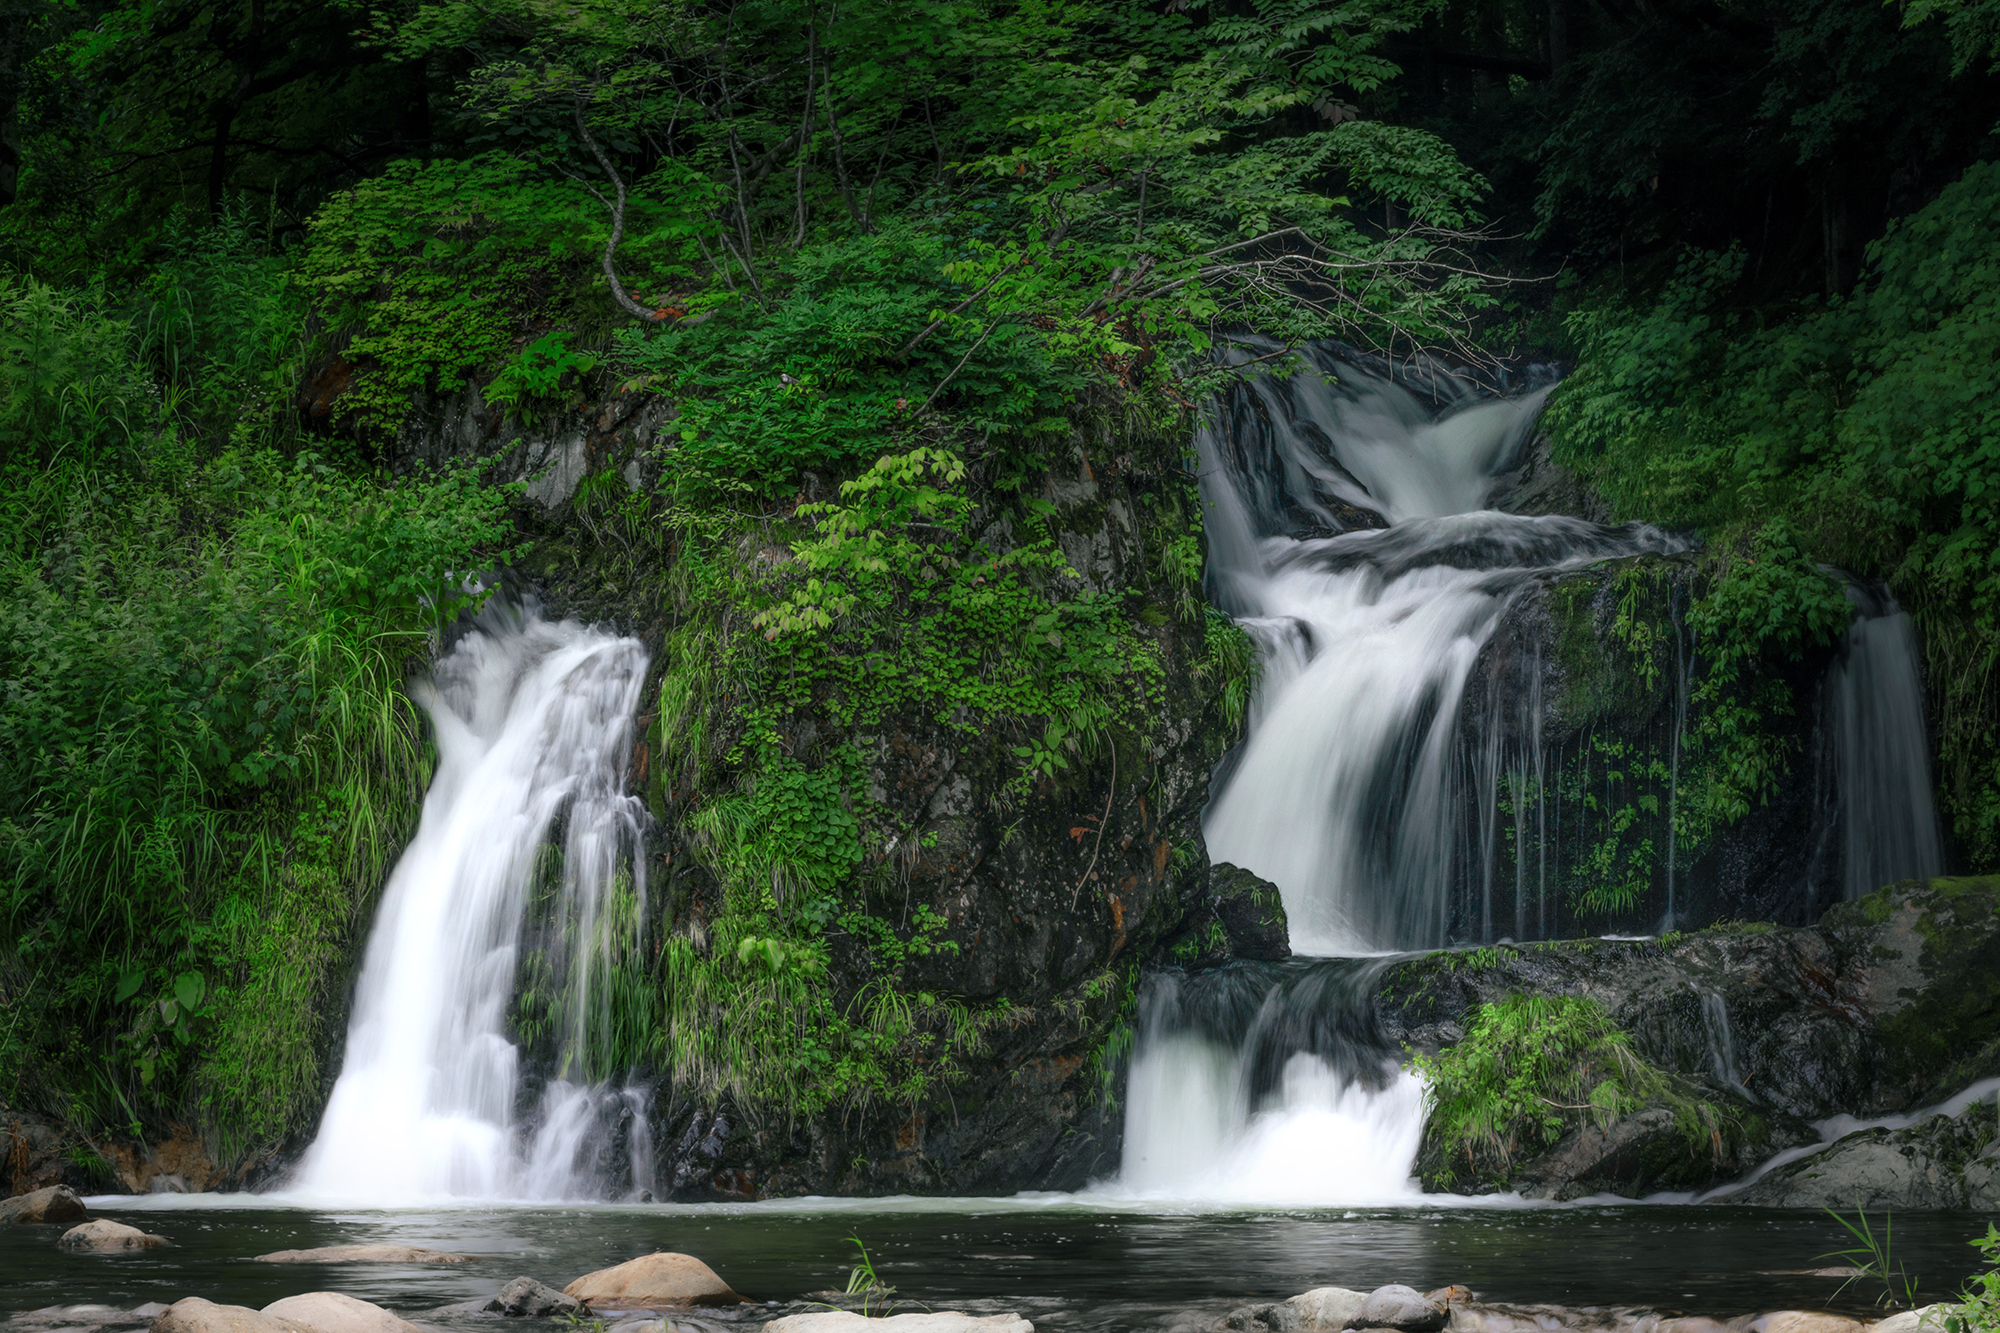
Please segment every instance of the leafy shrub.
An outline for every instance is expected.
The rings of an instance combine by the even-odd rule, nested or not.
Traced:
[[[1479,1005],[1468,1017],[1464,1038],[1434,1056],[1414,1055],[1410,1067],[1424,1077],[1430,1113],[1420,1167],[1430,1188],[1446,1189],[1464,1180],[1504,1186],[1516,1161],[1554,1145],[1565,1133],[1586,1123],[1604,1127],[1648,1105],[1669,1105],[1693,1156],[1720,1137],[1721,1119],[1715,1109],[1678,1091],[1666,1075],[1632,1051],[1629,1037],[1596,1001],[1576,997],[1513,995],[1499,1002]]]
[[[1621,515],[1702,529],[1719,556],[1710,595],[1690,610],[1708,675],[1716,785],[1705,818],[1729,818],[1768,791],[1782,768],[1755,738],[1781,701],[1768,695],[1769,670],[1846,623],[1835,585],[1815,568],[1822,562],[1888,581],[1922,626],[1943,755],[1941,798],[1968,855],[1984,864],[2000,854],[2000,703],[1991,684],[2000,656],[2000,530],[1991,503],[2000,486],[2000,402],[1992,371],[2000,352],[2000,163],[1975,165],[1924,209],[1897,221],[1868,250],[1868,271],[1846,300],[1808,301],[1780,322],[1730,304],[1743,268],[1740,254],[1686,255],[1673,281],[1646,307],[1583,310],[1570,319],[1581,357],[1546,414],[1562,461],[1584,473]]]

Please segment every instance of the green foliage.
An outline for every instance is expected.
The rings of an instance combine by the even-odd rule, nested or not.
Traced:
[[[2000,1325],[2000,1228],[1990,1223],[1987,1234],[1967,1242],[1978,1249],[1986,1269],[1974,1274],[1962,1291],[1956,1308],[1946,1308],[1933,1324],[1932,1317],[1926,1316],[1925,1327],[1940,1327],[1947,1333],[1988,1333]]]
[[[1715,1109],[1677,1093],[1666,1076],[1631,1050],[1629,1037],[1595,1000],[1516,994],[1499,1002],[1481,1005],[1468,1016],[1464,1038],[1433,1056],[1414,1054],[1410,1066],[1426,1080],[1430,1114],[1426,1129],[1426,1184],[1441,1190],[1468,1176],[1481,1182],[1504,1182],[1516,1161],[1550,1147],[1569,1130],[1587,1122],[1605,1127],[1646,1105],[1669,1103],[1692,1152],[1700,1150],[1721,1126]]]
[[[438,618],[461,603],[454,581],[501,538],[498,495],[463,473],[393,482],[340,472],[308,452],[285,458],[263,444],[283,423],[271,393],[296,349],[295,308],[281,276],[230,227],[186,237],[132,317],[90,296],[17,280],[0,295],[0,435],[9,440],[0,531],[0,910],[7,1041],[28,1040],[31,1058],[8,1061],[0,1096],[74,1117],[88,1129],[198,1112],[234,1146],[293,1129],[317,1092],[319,1020],[357,902],[371,892],[415,805],[426,773],[419,733],[400,687]],[[225,318],[223,303],[240,300],[241,320]]]
[[[1844,1259],[1855,1271],[1836,1292],[1836,1296],[1857,1282],[1879,1283],[1883,1290],[1876,1304],[1893,1309],[1915,1309],[1917,1305],[1917,1281],[1893,1255],[1893,1216],[1884,1214],[1880,1235],[1858,1204],[1855,1218],[1850,1220],[1832,1208],[1825,1209],[1857,1242],[1854,1247],[1821,1254],[1818,1259]]]
[[[1991,759],[2000,719],[1988,681],[2000,653],[2000,539],[1988,503],[2000,484],[2000,422],[1990,390],[1995,344],[2000,165],[1979,165],[1868,249],[1868,271],[1851,299],[1808,305],[1776,323],[1730,304],[1744,265],[1740,254],[1689,255],[1655,302],[1645,308],[1587,310],[1570,321],[1583,356],[1547,414],[1562,460],[1584,472],[1621,514],[1702,529],[1711,535],[1708,590],[1688,611],[1703,672],[1696,687],[1699,764],[1709,787],[1693,810],[1711,822],[1735,818],[1773,793],[1787,766],[1766,739],[1770,721],[1793,705],[1777,675],[1808,646],[1836,636],[1848,616],[1838,584],[1818,568],[1824,562],[1889,581],[1923,627],[1943,747],[1942,797],[1964,846],[1982,861],[2000,850],[2000,772]]]
[[[864,1243],[857,1235],[846,1238],[858,1250],[858,1258],[850,1270],[845,1292],[849,1296],[859,1295],[863,1297],[861,1312],[864,1316],[870,1313],[870,1305],[878,1297],[885,1298],[893,1294],[896,1289],[882,1280],[878,1274]]]

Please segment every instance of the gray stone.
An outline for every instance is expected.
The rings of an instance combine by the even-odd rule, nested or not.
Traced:
[[[1286,1303],[1297,1311],[1301,1329],[1306,1333],[1341,1330],[1359,1312],[1367,1298],[1365,1293],[1337,1286],[1314,1288],[1291,1298]]]
[[[1288,1301],[1281,1303],[1261,1303],[1239,1307],[1227,1313],[1212,1325],[1213,1329],[1230,1333],[1302,1333],[1303,1325],[1300,1310]]]
[[[521,1276],[510,1281],[501,1287],[495,1297],[483,1306],[485,1312],[516,1317],[540,1317],[580,1310],[582,1304],[579,1300],[529,1277]]]
[[[59,1247],[72,1252],[103,1253],[127,1252],[164,1247],[172,1244],[166,1237],[146,1233],[134,1227],[106,1219],[99,1219],[76,1226],[63,1234],[58,1243]]]
[[[1865,1326],[1857,1320],[1827,1313],[1791,1310],[1783,1310],[1760,1315],[1745,1325],[1746,1333],[1864,1333]]]
[[[1444,1328],[1449,1316],[1444,1308],[1407,1285],[1389,1284],[1369,1293],[1357,1311],[1347,1322],[1347,1327],[1364,1329],[1377,1328],[1395,1329],[1399,1333],[1436,1333]]]
[[[68,1186],[55,1185],[0,1201],[0,1224],[14,1223],[35,1224],[71,1224],[88,1220],[87,1211],[79,1198]]]
[[[13,1317],[15,1323],[41,1326],[58,1325],[85,1327],[137,1321],[137,1312],[129,1312],[117,1307],[101,1304],[78,1304],[74,1305],[44,1307],[19,1313]]]
[[[850,1311],[828,1311],[787,1316],[762,1325],[764,1333],[1033,1333],[1033,1324],[1017,1314],[1009,1313],[981,1317],[955,1311],[910,1313],[881,1318],[866,1317]]]
[[[1957,1305],[1948,1303],[1938,1303],[1912,1310],[1899,1312],[1871,1325],[1867,1333],[1938,1333],[1944,1333],[1944,1318],[1957,1310]]]

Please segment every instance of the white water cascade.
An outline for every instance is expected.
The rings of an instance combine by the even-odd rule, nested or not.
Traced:
[[[416,834],[388,880],[358,980],[342,1069],[319,1131],[292,1184],[302,1194],[378,1205],[455,1198],[563,1198],[632,1191],[650,1182],[644,1094],[589,1081],[586,1029],[605,1002],[602,972],[615,936],[640,918],[645,889],[638,844],[647,816],[623,784],[647,657],[639,642],[508,608],[489,607],[414,694],[434,722],[439,761]],[[549,989],[564,998],[558,1012],[564,1064],[527,1115],[516,1118],[521,1089],[520,1053],[507,1031],[532,917],[555,921],[542,954]]]
[[[1943,872],[1943,852],[1928,763],[1928,735],[1923,712],[1917,642],[1909,616],[1885,593],[1850,584],[1849,599],[1856,608],[1830,685],[1844,848],[1842,888],[1849,899],[1902,879],[1935,877]]]
[[[1248,739],[1207,814],[1205,832],[1212,860],[1237,864],[1280,886],[1297,952],[1324,955],[1438,947],[1447,941],[1454,858],[1479,854],[1488,838],[1461,836],[1456,736],[1467,675],[1516,591],[1535,574],[1682,545],[1654,528],[1608,528],[1570,517],[1524,517],[1482,509],[1495,474],[1510,465],[1547,390],[1511,400],[1476,399],[1466,386],[1444,380],[1441,404],[1351,366],[1309,362],[1288,378],[1257,377],[1245,385],[1258,410],[1239,422],[1216,421],[1201,434],[1202,485],[1215,597],[1258,642],[1263,675]],[[1288,481],[1274,492],[1266,478],[1272,463]]]
[[[1573,569],[1610,559],[1683,550],[1687,543],[1641,524],[1607,527],[1570,517],[1513,515],[1485,508],[1499,476],[1515,467],[1547,389],[1496,400],[1446,376],[1389,380],[1324,349],[1303,348],[1289,373],[1254,372],[1220,402],[1198,434],[1211,599],[1254,639],[1263,671],[1243,745],[1218,774],[1203,828],[1212,861],[1237,864],[1278,885],[1298,956],[1286,964],[1237,964],[1210,975],[1149,978],[1130,1080],[1120,1190],[1147,1195],[1250,1202],[1373,1203],[1417,1197],[1410,1176],[1422,1131],[1422,1088],[1376,1029],[1372,978],[1386,952],[1546,935],[1564,809],[1549,775],[1565,756],[1544,754],[1540,648],[1520,643],[1514,672],[1483,675],[1482,711],[1469,727],[1462,716],[1474,669],[1518,596]],[[1857,593],[1857,616],[1829,684],[1848,893],[1941,865],[1915,655],[1906,615]],[[1671,719],[1657,804],[1674,807],[1692,663],[1675,610]],[[1725,1015],[1710,1034],[1719,1078],[1736,1082],[1734,1042]],[[1672,835],[1664,871],[1670,921],[1680,909]]]

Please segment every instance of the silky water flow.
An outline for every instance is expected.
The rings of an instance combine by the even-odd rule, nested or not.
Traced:
[[[508,606],[489,606],[413,694],[433,721],[439,760],[416,833],[387,882],[357,985],[343,1065],[318,1135],[291,1185],[301,1194],[381,1205],[453,1198],[553,1199],[631,1195],[651,1185],[645,1092],[609,1081],[624,1071],[591,1069],[590,1038],[608,1003],[605,969],[643,915],[643,805],[623,784],[647,657],[640,643]],[[559,1058],[546,1081],[524,1097],[522,1059],[507,1022],[532,957],[538,990],[552,1000]]]
[[[1548,803],[1518,797],[1543,782],[1539,672],[1479,753],[1465,754],[1459,718],[1470,672],[1516,593],[1535,578],[1609,559],[1685,549],[1684,541],[1640,523],[1609,527],[1566,516],[1522,517],[1485,508],[1497,476],[1517,464],[1548,388],[1495,398],[1447,375],[1396,383],[1323,349],[1304,349],[1288,373],[1252,372],[1214,406],[1197,434],[1212,601],[1252,637],[1263,670],[1242,746],[1219,770],[1204,828],[1211,861],[1241,865],[1280,888],[1296,957],[1285,965],[1236,964],[1215,976],[1153,975],[1145,986],[1130,1082],[1119,1190],[1143,1195],[1343,1205],[1413,1198],[1424,1089],[1376,1032],[1372,989],[1385,955],[1471,940],[1538,937],[1548,930],[1547,829],[1531,828]],[[1906,619],[1860,604],[1855,627],[1833,683],[1851,879],[1936,866],[1920,711]],[[1495,865],[1503,819],[1512,819],[1513,870],[1502,875]],[[1887,849],[1856,850],[1885,818],[1902,831]],[[1452,897],[1467,882],[1481,885],[1476,903]]]

